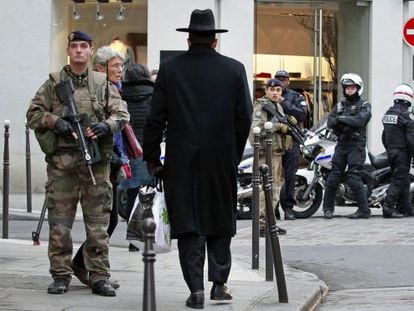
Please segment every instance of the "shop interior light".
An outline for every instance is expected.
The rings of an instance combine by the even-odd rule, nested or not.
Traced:
[[[96,20],[99,21],[103,19],[104,17],[105,16],[101,13],[100,8],[100,3],[101,2],[97,1],[96,12]]]
[[[117,15],[116,14],[116,19],[119,21],[123,21],[125,18],[125,8],[122,1],[121,3],[120,1],[120,9]]]
[[[72,17],[74,21],[75,19],[75,21],[80,19],[81,16],[80,15],[77,11],[77,4],[75,1],[73,4],[73,8]]]

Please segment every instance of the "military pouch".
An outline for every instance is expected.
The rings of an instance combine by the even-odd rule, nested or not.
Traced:
[[[34,133],[37,140],[42,151],[43,152],[47,155],[52,155],[56,152],[58,145],[58,137],[56,133],[52,130],[44,130],[40,131],[35,129]]]

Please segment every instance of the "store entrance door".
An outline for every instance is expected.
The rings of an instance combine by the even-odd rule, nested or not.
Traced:
[[[337,68],[338,47],[337,20],[338,5],[337,1],[321,0],[292,1],[282,0],[275,1],[255,0],[255,15],[256,19],[254,64],[256,96],[260,96],[266,80],[272,77],[277,70],[284,69],[290,73],[290,87],[304,95],[308,106],[308,118],[305,123],[305,127],[310,127],[326,113],[330,111],[336,102]]]

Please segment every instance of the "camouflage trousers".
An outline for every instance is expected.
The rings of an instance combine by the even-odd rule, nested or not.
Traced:
[[[87,166],[82,165],[69,169],[59,169],[52,164],[48,164],[47,169],[48,180],[46,184],[46,202],[48,210],[49,234],[49,240],[48,255],[50,263],[50,272],[53,278],[60,276],[70,278],[73,273],[71,266],[73,248],[71,230],[75,219],[77,206],[80,200],[86,232],[86,239],[83,254],[86,269],[90,272],[90,280],[92,284],[100,280],[109,278],[108,239],[107,231],[112,203],[112,186],[109,180],[109,163],[97,163],[92,166],[97,185],[93,185]]]
[[[282,153],[278,154],[272,154],[272,176],[273,180],[272,195],[272,205],[274,209],[279,202],[280,190],[281,179],[283,167],[282,169]],[[265,207],[265,198],[264,191],[260,187],[259,200],[259,225],[260,229],[264,229],[266,224]],[[259,165],[266,164],[265,157],[259,157]]]

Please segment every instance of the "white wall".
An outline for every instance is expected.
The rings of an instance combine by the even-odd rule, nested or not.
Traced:
[[[51,6],[52,0],[2,0],[0,14],[1,25],[0,34],[3,44],[0,50],[0,57],[2,61],[0,75],[0,98],[1,146],[0,155],[3,159],[3,135],[4,131],[3,120],[7,119],[11,120],[10,137],[10,192],[25,192],[25,115],[30,101],[42,82],[46,80],[50,65],[51,29]],[[37,164],[45,162],[42,157],[32,134],[32,147],[34,154],[32,160],[32,173],[33,179],[37,179],[40,191],[45,179],[45,171],[43,166]]]
[[[158,68],[160,59],[160,50],[187,50],[187,44],[186,40],[189,34],[178,32],[174,29],[189,26],[191,12],[195,9],[212,9],[215,15],[216,23],[216,27],[228,29],[228,33],[218,35],[219,43],[217,50],[224,55],[237,59],[245,65],[250,85],[250,89],[252,89],[253,66],[253,57],[254,1],[246,1],[228,0],[224,1],[216,0],[173,0],[169,1],[157,0],[152,0],[148,2],[148,67],[151,69]]]
[[[373,115],[370,124],[370,133],[369,148],[374,154],[384,150],[380,137],[383,129],[382,122],[382,118],[388,108],[393,104],[392,99],[392,94],[396,85],[403,82],[412,82],[403,80],[403,41],[402,37],[403,17],[403,1],[399,0],[374,0],[371,5],[370,64],[370,87],[369,98],[372,104]]]

